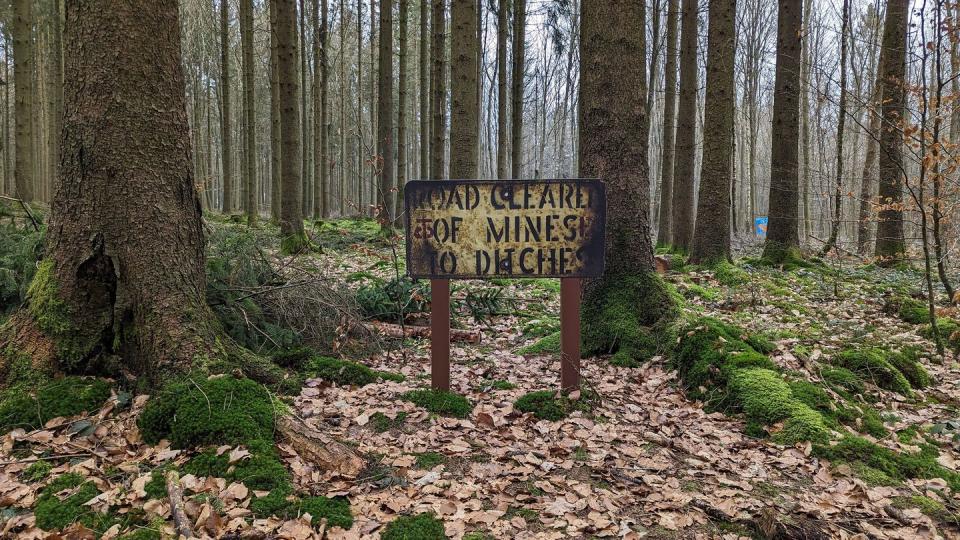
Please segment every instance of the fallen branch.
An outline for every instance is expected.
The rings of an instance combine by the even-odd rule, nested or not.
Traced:
[[[0,199],[2,199],[17,202],[19,203],[29,218],[36,232],[40,231],[38,220],[35,218],[26,202],[21,199],[7,196],[0,195]]]
[[[5,461],[0,461],[0,466],[10,465],[11,464],[30,463],[39,461],[65,459],[77,457],[83,457],[93,455],[91,452],[83,452],[81,453],[60,454],[56,455],[38,456],[29,458]]]
[[[365,461],[350,448],[327,435],[309,426],[300,418],[288,415],[282,415],[277,418],[277,427],[282,436],[304,460],[324,470],[335,471],[344,477],[355,478],[365,468]]]
[[[404,326],[376,321],[368,322],[362,325],[370,331],[377,331],[388,337],[399,338],[429,338],[431,333],[431,328],[427,326]],[[450,329],[450,337],[451,341],[455,341],[471,343],[479,343],[481,339],[481,332],[474,330],[454,329]]]
[[[172,470],[167,472],[166,477],[166,488],[171,507],[171,514],[178,537],[193,538],[193,533],[192,528],[183,508],[183,500],[179,477],[176,471]]]

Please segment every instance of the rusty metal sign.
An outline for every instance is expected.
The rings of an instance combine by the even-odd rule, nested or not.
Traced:
[[[596,277],[603,273],[606,201],[604,184],[600,180],[571,179],[567,180],[522,180],[490,181],[482,180],[410,181],[404,188],[407,239],[406,248],[408,274],[415,278],[456,279],[481,279],[495,277],[546,277],[569,278]]]

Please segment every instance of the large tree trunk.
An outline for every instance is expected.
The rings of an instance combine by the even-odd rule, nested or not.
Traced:
[[[46,258],[31,286],[28,309],[13,323],[19,335],[0,337],[0,354],[6,374],[20,351],[34,353],[33,363],[51,371],[89,372],[98,370],[97,360],[104,354],[120,354],[125,370],[157,382],[170,373],[190,369],[198,359],[219,356],[212,315],[205,303],[204,242],[199,199],[193,182],[191,149],[185,102],[177,1],[161,0],[135,6],[116,0],[92,0],[66,4],[64,116],[60,173],[54,195]]]
[[[498,179],[505,179],[510,175],[508,133],[508,114],[507,104],[508,100],[507,79],[508,28],[510,0],[500,0],[498,5],[497,32],[497,166],[496,175]]]
[[[229,2],[221,1],[220,22],[221,44],[221,70],[220,77],[221,125],[222,163],[222,200],[221,209],[225,214],[234,211],[234,183],[232,160],[232,121],[230,92],[229,27]]]
[[[478,165],[479,111],[477,106],[479,97],[478,84],[478,61],[479,41],[477,21],[477,0],[458,0],[452,4],[451,23],[451,90],[450,177],[456,179],[467,179],[476,178]]]
[[[277,0],[268,0],[269,6],[270,30],[270,82],[271,96],[270,101],[271,113],[270,117],[271,159],[271,217],[278,222],[282,219],[282,159],[280,89],[280,83],[277,26]]]
[[[679,0],[669,0],[667,22],[665,72],[665,99],[663,123],[661,170],[661,181],[659,219],[657,243],[661,245],[668,245],[671,239],[672,223],[671,203],[673,198],[674,158],[674,149],[676,132],[677,70],[677,39],[679,15]]]
[[[883,48],[882,111],[883,122],[880,133],[879,164],[879,194],[881,207],[876,235],[875,255],[885,264],[895,263],[903,258],[905,249],[902,203],[904,173],[902,159],[903,134],[900,125],[905,105],[905,61],[909,2],[905,0],[888,0],[882,43]]]
[[[778,32],[774,99],[770,180],[768,236],[764,247],[764,256],[775,262],[779,262],[799,248],[798,223],[798,180],[800,62],[802,23],[802,6],[800,1],[780,0],[778,12]]]
[[[391,215],[393,210],[392,199],[394,184],[393,85],[393,0],[380,0],[380,21],[378,81],[377,133],[379,158],[377,167],[379,174],[379,209],[378,220],[384,233],[392,230],[393,220]]]
[[[429,27],[429,1],[421,0],[420,11],[419,75],[420,87],[419,97],[420,101],[420,179],[426,179],[430,177],[430,145],[432,140],[430,132],[431,128],[431,105],[432,95],[430,87],[431,77],[430,61],[432,46]]]
[[[703,152],[695,233],[690,260],[695,263],[713,262],[728,259],[730,255],[730,213],[733,153],[732,148],[735,94],[734,79],[735,29],[736,0],[710,0],[707,71],[704,123]]]
[[[432,62],[431,80],[432,98],[431,109],[432,117],[430,155],[430,176],[434,179],[443,179],[447,177],[444,172],[445,130],[446,123],[445,118],[446,83],[445,72],[445,9],[444,0],[432,2],[431,32],[432,38],[431,54]]]
[[[302,204],[301,153],[301,128],[298,101],[299,86],[297,60],[297,11],[295,0],[276,0],[278,64],[280,99],[281,141],[282,153],[281,172],[282,194],[280,228],[283,250],[289,253],[298,251],[304,247],[306,240],[303,224]]]
[[[674,177],[672,208],[672,245],[682,250],[690,249],[694,228],[694,172],[696,152],[696,129],[698,81],[697,50],[697,0],[683,0],[680,54],[680,88],[675,147],[676,162],[674,168]]]
[[[525,67],[525,36],[526,0],[513,0],[513,52],[511,102],[511,133],[512,159],[511,174],[514,179],[521,178],[523,174],[523,118]],[[643,63],[643,58],[636,60]]]
[[[13,32],[14,54],[15,113],[15,184],[17,197],[25,201],[32,201],[34,197],[34,179],[33,168],[34,164],[33,149],[33,81],[34,61],[32,35],[32,5],[34,0],[15,0],[13,4],[14,11]]]
[[[254,64],[253,59],[253,0],[240,0],[240,22],[243,71],[242,75],[243,79],[245,130],[244,174],[245,180],[245,200],[244,209],[247,215],[247,225],[254,225],[258,217],[258,194],[259,190],[256,172],[256,138]]]

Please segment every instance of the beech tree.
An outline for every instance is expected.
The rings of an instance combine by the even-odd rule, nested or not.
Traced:
[[[767,238],[764,249],[764,257],[777,263],[795,255],[795,251],[799,248],[798,222],[799,186],[798,156],[799,142],[799,130],[800,60],[802,27],[802,1],[783,0],[779,2],[775,85],[773,118],[769,205],[769,220]]]

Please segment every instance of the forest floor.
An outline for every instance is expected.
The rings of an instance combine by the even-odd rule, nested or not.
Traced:
[[[559,284],[540,279],[463,283],[453,294],[473,298],[455,319],[456,326],[481,333],[480,343],[455,342],[452,347],[451,389],[467,398],[473,409],[463,418],[436,415],[402,398],[405,392],[429,385],[429,342],[419,339],[384,341],[378,351],[352,358],[375,369],[403,374],[403,381],[383,380],[361,386],[341,386],[310,378],[291,407],[310,424],[342,440],[368,459],[369,467],[355,479],[316,470],[282,442],[277,446],[300,492],[348,498],[354,518],[351,529],[314,529],[303,519],[251,518],[248,506],[257,493],[238,482],[186,475],[182,478],[187,512],[198,533],[211,536],[377,538],[398,515],[433,512],[451,538],[759,538],[776,523],[797,533],[812,523],[830,538],[960,538],[960,499],[941,478],[889,478],[848,463],[832,463],[817,457],[809,442],[786,447],[751,435],[742,417],[712,411],[687,398],[666,354],[637,367],[616,367],[603,357],[584,358],[582,370],[590,405],[554,422],[515,410],[516,401],[529,392],[558,389],[560,365],[550,347],[528,347],[557,328]],[[934,383],[907,396],[875,388],[872,406],[882,419],[888,435],[869,439],[898,453],[916,452],[921,442],[937,446],[937,463],[950,470],[960,470],[960,367],[953,352],[940,359],[920,326],[905,322],[885,308],[891,295],[921,291],[922,275],[914,270],[885,270],[836,259],[814,268],[776,269],[745,261],[719,271],[686,267],[668,271],[664,278],[683,296],[685,317],[713,316],[769,339],[775,346],[769,356],[782,369],[817,381],[817,368],[843,349],[876,346],[894,349],[917,345]],[[67,471],[91,478],[101,494],[82,504],[89,509],[123,514],[142,507],[148,517],[145,527],[171,534],[170,507],[165,498],[151,496],[147,487],[157,467],[183,464],[192,452],[142,443],[135,419],[148,397],[117,394],[91,416],[51,420],[42,430],[9,432],[0,441],[0,529],[6,537],[48,538],[36,525],[33,509],[45,485]],[[394,248],[381,241],[340,242],[310,256],[312,263],[350,288],[365,280],[388,280],[396,273]],[[108,540],[131,531],[118,523],[102,534]],[[475,318],[478,297],[497,307]],[[76,524],[67,530],[77,538],[94,533]],[[242,457],[241,449],[223,448],[219,451]]]

